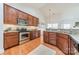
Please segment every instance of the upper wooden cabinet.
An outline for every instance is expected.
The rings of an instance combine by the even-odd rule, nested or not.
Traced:
[[[32,15],[28,14],[28,24],[29,26],[33,26],[33,19]]]
[[[39,22],[39,19],[35,17],[33,17],[33,26],[38,26]]]
[[[5,4],[4,5],[4,24],[15,24],[13,25],[17,24],[17,20],[16,22],[17,18],[17,10]]]
[[[8,5],[4,4],[4,24],[12,24],[16,25],[17,24],[17,20],[18,18],[26,20],[27,23],[28,21],[28,26],[38,26],[39,20],[39,19],[31,15],[21,11],[15,8]]]
[[[27,14],[23,12],[18,10],[18,18],[24,19],[27,20],[28,14]]]

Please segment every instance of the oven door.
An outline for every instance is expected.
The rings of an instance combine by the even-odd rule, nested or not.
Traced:
[[[27,40],[29,40],[30,36],[30,33],[28,32],[21,32],[20,35],[20,41]]]

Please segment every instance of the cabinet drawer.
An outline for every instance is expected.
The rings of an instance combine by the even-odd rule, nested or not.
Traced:
[[[54,39],[50,39],[49,42],[51,44],[56,45],[56,40]]]
[[[47,32],[51,35],[55,35],[57,33],[53,32]]]
[[[6,49],[19,44],[19,42],[18,37],[7,37],[6,39],[5,37],[4,44],[4,48]]]
[[[20,33],[16,32],[6,32],[8,33],[4,33],[4,35],[5,37],[10,36],[16,36]]]
[[[6,32],[8,33],[4,33],[4,49],[6,49],[19,44],[19,35],[18,34],[20,33],[16,32]]]
[[[58,33],[57,36],[63,38],[68,39],[69,36],[65,34]]]
[[[56,33],[52,32],[49,32],[48,35],[50,38],[54,38],[55,37],[56,39]]]

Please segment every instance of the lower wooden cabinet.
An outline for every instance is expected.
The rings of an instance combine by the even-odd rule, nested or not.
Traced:
[[[45,30],[43,35],[44,37],[44,42],[51,44],[56,45],[56,33],[54,32],[45,32]]]
[[[75,54],[75,45],[73,44],[75,44],[73,40],[72,39],[71,37],[70,42],[70,53],[71,55]]]
[[[57,47],[62,50],[65,54],[69,54],[69,40],[68,35],[63,34],[59,33],[57,33]]]
[[[43,34],[43,39],[45,43],[49,43],[48,38],[48,32],[44,31]]]
[[[40,37],[40,30],[33,30],[35,31],[31,31],[30,38],[32,40],[36,38]]]
[[[50,39],[48,39],[50,44],[56,45],[56,33],[54,32],[49,32],[48,34],[48,38]]]
[[[6,32],[8,33],[4,33],[4,49],[7,49],[14,46],[19,45],[19,33],[17,32]]]
[[[71,36],[66,34],[54,32],[50,32],[44,31],[43,34],[43,38],[45,43],[51,44],[57,46],[64,54],[69,55],[74,55],[75,54],[74,49],[75,48],[79,50],[78,48],[78,44],[77,44],[73,41],[73,37],[72,39]]]

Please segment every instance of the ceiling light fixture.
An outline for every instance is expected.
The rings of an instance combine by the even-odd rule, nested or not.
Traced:
[[[50,24],[52,20],[52,17],[56,14],[52,12],[52,9],[49,9],[49,19],[48,17],[49,22],[48,20],[49,24]]]

